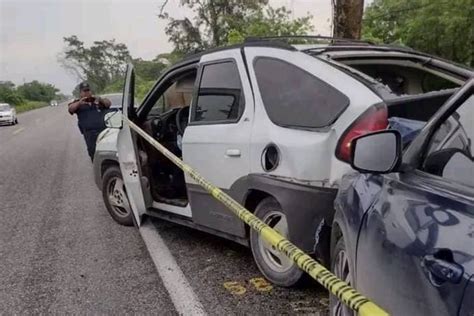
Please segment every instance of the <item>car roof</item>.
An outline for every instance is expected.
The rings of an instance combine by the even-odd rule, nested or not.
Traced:
[[[386,57],[409,58],[427,61],[435,59],[443,63],[447,63],[457,67],[466,70],[466,77],[472,76],[472,69],[463,65],[435,56],[421,52],[405,46],[385,44],[375,44],[369,41],[338,38],[315,35],[302,36],[285,36],[263,37],[254,37],[246,38],[243,43],[232,45],[214,48],[187,55],[179,62],[169,68],[175,68],[200,61],[201,56],[216,52],[234,49],[240,49],[244,47],[261,47],[276,48],[303,52],[313,56],[320,55],[324,55],[332,59],[339,59],[355,57]],[[290,44],[288,40],[294,40],[299,41],[306,40],[327,41],[311,44]]]

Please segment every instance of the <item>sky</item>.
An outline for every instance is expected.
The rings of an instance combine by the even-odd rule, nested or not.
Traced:
[[[163,31],[167,22],[158,18],[162,0],[0,0],[0,81],[10,80],[17,84],[34,80],[51,83],[66,94],[70,94],[74,87],[78,83],[77,79],[63,69],[56,60],[64,48],[63,36],[76,35],[88,46],[94,41],[114,39],[118,42],[125,43],[134,58],[152,59],[158,54],[171,51],[172,47]],[[314,34],[329,35],[331,28],[331,0],[269,0],[273,7],[285,6],[293,11],[293,17],[305,16],[309,13],[313,16]],[[179,0],[169,0],[165,11],[175,18],[192,17],[192,12],[179,6]]]

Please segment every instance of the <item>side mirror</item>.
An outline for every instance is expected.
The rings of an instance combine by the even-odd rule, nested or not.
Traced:
[[[402,156],[401,137],[400,132],[393,130],[384,130],[360,136],[351,141],[351,156],[352,154],[351,167],[363,173],[390,173],[396,171],[400,164]]]
[[[122,126],[122,112],[119,110],[116,111],[105,113],[104,120],[106,127],[111,128],[121,128]]]

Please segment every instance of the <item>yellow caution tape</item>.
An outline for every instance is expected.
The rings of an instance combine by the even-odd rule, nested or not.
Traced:
[[[389,314],[367,298],[359,293],[345,282],[341,280],[323,266],[262,221],[252,213],[224,192],[206,180],[197,172],[172,153],[157,141],[124,116],[124,121],[136,132],[154,147],[186,173],[200,185],[208,191],[212,196],[225,205],[236,215],[253,229],[257,231],[265,240],[289,258],[301,269],[306,272],[350,308],[362,316],[383,316]]]

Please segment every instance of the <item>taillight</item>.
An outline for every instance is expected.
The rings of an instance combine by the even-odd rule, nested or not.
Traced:
[[[388,115],[387,106],[384,104],[380,104],[371,107],[360,116],[343,134],[339,140],[336,150],[336,157],[341,160],[349,163],[351,160],[351,141],[355,138],[362,135],[380,130],[386,129],[388,125]]]

